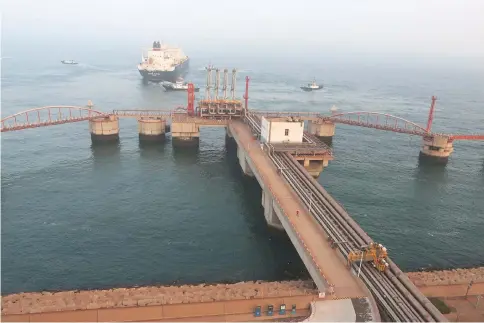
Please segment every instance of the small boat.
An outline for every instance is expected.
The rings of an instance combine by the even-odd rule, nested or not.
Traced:
[[[318,85],[315,80],[311,83],[308,83],[307,86],[302,86],[301,89],[305,91],[308,91],[319,90],[323,88],[323,85]]]
[[[64,64],[73,65],[77,65],[78,63],[73,60],[62,60],[61,63]]]
[[[180,78],[175,82],[177,83],[166,83],[162,84],[166,91],[187,91],[188,89],[188,83],[182,82],[184,81]],[[195,92],[199,92],[199,88],[195,87],[194,90]]]

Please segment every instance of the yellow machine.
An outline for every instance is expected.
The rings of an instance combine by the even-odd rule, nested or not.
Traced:
[[[350,267],[352,263],[364,261],[365,262],[372,262],[376,269],[382,272],[389,266],[386,260],[388,254],[386,248],[380,244],[374,243],[370,243],[369,245],[361,247],[361,249],[357,251],[351,251],[348,255],[348,267]]]

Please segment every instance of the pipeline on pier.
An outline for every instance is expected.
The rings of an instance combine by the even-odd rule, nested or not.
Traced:
[[[207,72],[206,90],[204,99],[199,101],[197,114],[199,117],[212,118],[225,118],[242,117],[244,114],[244,108],[241,100],[237,99],[235,91],[236,85],[237,70],[233,69],[231,74],[230,97],[227,96],[227,91],[229,87],[229,80],[228,69],[223,70],[224,74],[221,86],[220,81],[220,69],[210,66],[206,68]],[[215,71],[215,81],[213,80],[212,71]],[[221,89],[222,95],[220,92]]]
[[[335,245],[347,260],[348,255],[362,246],[374,243],[364,231],[348,214],[320,185],[289,152],[275,151],[271,145],[266,143],[265,149],[281,175],[295,192],[327,234],[329,239],[333,241],[346,241]],[[386,257],[385,268],[376,269],[371,263],[350,263],[351,268],[357,272],[359,276],[372,293],[381,308],[392,321],[448,321],[424,295],[419,291],[390,259]],[[256,135],[260,135],[260,126],[257,116],[247,112],[245,121]]]

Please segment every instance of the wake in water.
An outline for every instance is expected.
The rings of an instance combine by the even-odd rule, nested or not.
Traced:
[[[112,70],[104,68],[97,66],[84,63],[79,63],[77,66],[82,68],[94,70],[109,72],[120,72],[118,71]]]
[[[460,234],[460,232],[458,231],[449,231],[451,232],[445,231],[441,231],[443,232],[437,231],[431,231],[426,233],[431,237],[438,236],[447,236],[454,237]]]
[[[112,74],[114,74],[121,77],[126,76],[137,75],[138,73],[132,68],[127,69],[125,68],[115,69],[111,69],[99,66],[89,64],[85,63],[78,63],[77,67],[82,69],[84,73],[85,72],[102,72]]]

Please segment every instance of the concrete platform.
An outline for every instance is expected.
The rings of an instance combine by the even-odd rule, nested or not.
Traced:
[[[217,126],[224,127],[228,125],[231,121],[229,118],[222,118],[224,119],[218,118],[204,118],[188,116],[187,114],[177,113],[172,116],[172,124],[175,123],[193,123],[197,125],[198,126],[210,126],[212,127]]]

